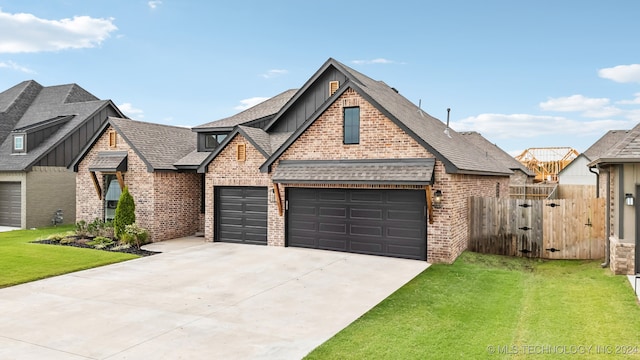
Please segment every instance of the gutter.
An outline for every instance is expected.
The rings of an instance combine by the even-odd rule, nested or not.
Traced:
[[[600,168],[598,165],[598,170],[602,173],[607,173],[607,178],[605,194],[605,259],[601,266],[603,268],[609,267],[610,263],[610,241],[609,237],[610,231],[610,203],[609,199],[610,193],[610,170],[607,168]],[[600,191],[596,188],[597,193]],[[590,171],[593,168],[589,168]]]

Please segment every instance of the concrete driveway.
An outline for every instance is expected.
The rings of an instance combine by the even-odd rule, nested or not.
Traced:
[[[206,243],[200,238],[193,237],[152,244],[150,248],[161,250],[161,254],[6,288],[0,290],[0,359],[294,359],[300,359],[428,267],[427,262],[315,250],[216,243]]]

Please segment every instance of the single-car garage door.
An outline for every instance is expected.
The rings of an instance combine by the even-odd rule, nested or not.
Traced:
[[[395,190],[365,189],[287,188],[288,205],[287,220],[287,242],[289,246],[313,248],[414,259],[426,260],[426,205],[425,192],[421,190]]]
[[[267,245],[267,187],[215,187],[215,221],[216,237],[215,241]]]
[[[0,182],[0,226],[21,227],[21,182]]]

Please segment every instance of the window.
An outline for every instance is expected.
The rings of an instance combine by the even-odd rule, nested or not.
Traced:
[[[344,137],[344,144],[359,144],[360,114],[359,107],[348,107],[344,109],[344,127],[343,131]]]
[[[110,131],[109,134],[109,145],[111,148],[115,148],[117,145],[117,133],[114,131]]]
[[[121,193],[120,185],[115,174],[107,174],[104,178],[106,191],[104,205],[104,209],[105,221],[112,221],[115,217],[115,212]]]
[[[212,150],[218,147],[222,141],[226,138],[227,134],[206,134],[205,137],[205,148],[209,150]]]
[[[13,148],[15,152],[23,152],[25,151],[24,144],[24,135],[14,135],[14,144]]]
[[[333,95],[338,89],[339,87],[339,81],[330,81],[329,84],[329,96]]]

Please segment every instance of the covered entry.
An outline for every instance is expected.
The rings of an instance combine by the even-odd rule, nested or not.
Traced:
[[[0,226],[21,227],[21,182],[0,182]]]
[[[424,191],[419,190],[342,189],[312,188],[289,188],[287,195],[289,206],[287,214],[287,245],[292,246],[415,259],[426,260],[426,200]]]
[[[267,244],[267,187],[215,187],[214,211],[215,215],[215,241],[265,245]]]

